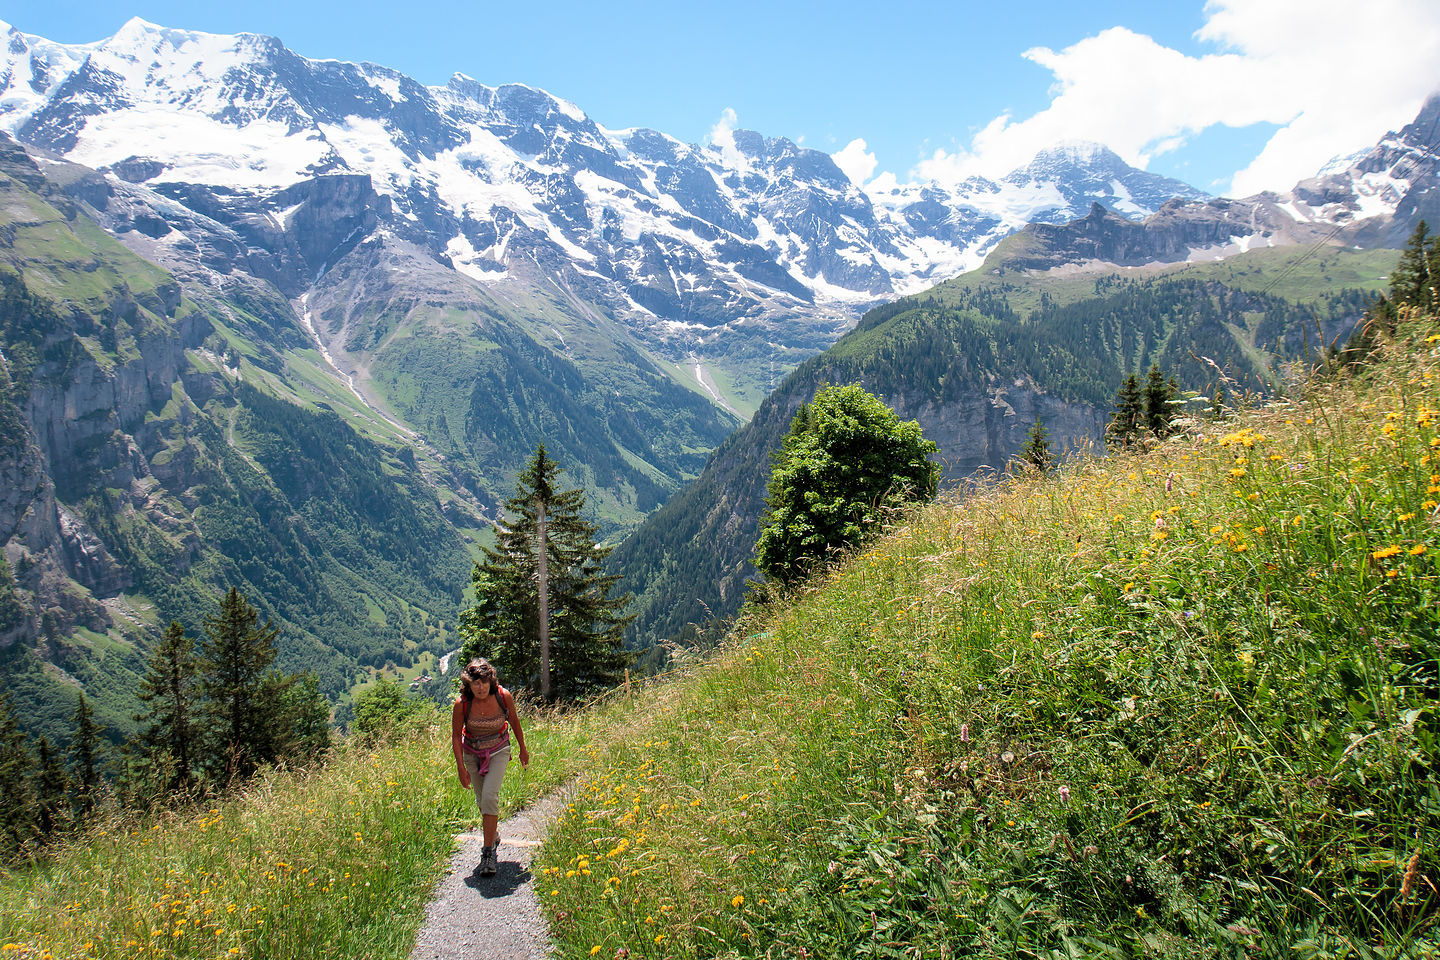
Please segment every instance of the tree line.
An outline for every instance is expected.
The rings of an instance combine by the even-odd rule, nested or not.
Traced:
[[[78,694],[70,748],[65,756],[42,735],[33,746],[19,729],[7,697],[0,693],[0,857],[9,860],[64,832],[84,827],[108,787],[120,804],[137,805],[163,799],[217,792],[249,776],[264,763],[303,762],[322,756],[331,744],[330,707],[312,673],[282,673],[274,668],[278,631],[232,586],[220,600],[214,614],[204,619],[199,647],[181,624],[172,621],[150,656],[136,695],[144,708],[133,717],[139,730],[115,751],[107,751],[84,692]]]
[[[1417,224],[1402,251],[1399,262],[1391,273],[1391,283],[1388,294],[1377,299],[1365,314],[1364,322],[1355,330],[1346,347],[1346,361],[1352,365],[1364,362],[1383,339],[1393,333],[1402,318],[1411,313],[1433,314],[1440,310],[1440,243],[1430,236],[1427,222],[1422,219]]]

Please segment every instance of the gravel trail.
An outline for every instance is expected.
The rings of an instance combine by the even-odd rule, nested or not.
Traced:
[[[478,831],[458,837],[459,848],[451,860],[448,875],[440,882],[426,911],[426,918],[411,955],[411,960],[544,960],[549,954],[548,933],[540,912],[529,864],[548,827],[567,802],[569,792],[561,789],[500,823],[499,868],[495,876],[483,877],[478,873],[483,837]]]

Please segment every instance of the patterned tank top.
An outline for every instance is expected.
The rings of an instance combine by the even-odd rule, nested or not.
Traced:
[[[508,740],[508,733],[506,715],[498,695],[494,699],[494,706],[497,712],[490,716],[480,717],[470,713],[474,706],[473,699],[468,703],[465,729],[467,745],[474,751],[489,751],[504,745]]]

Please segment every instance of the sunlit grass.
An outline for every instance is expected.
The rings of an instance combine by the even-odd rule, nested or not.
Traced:
[[[377,750],[341,747],[324,765],[305,771],[269,771],[231,799],[147,815],[117,815],[48,854],[42,862],[0,875],[0,957],[188,958],[237,956],[273,958],[408,957],[432,886],[443,873],[458,834],[474,829],[479,819],[472,795],[456,779],[447,726],[436,722]],[[572,760],[603,713],[531,716],[525,730],[533,761],[528,771],[513,763],[501,796],[505,813],[558,788],[573,776]]]
[[[1434,940],[1440,795],[1433,783],[1439,477],[1440,339],[1427,331],[1361,380],[1319,386],[1309,402],[1256,410],[1230,422],[1197,424],[1186,437],[1127,459],[1078,463],[1053,478],[1018,477],[934,506],[779,609],[743,625],[732,645],[689,680],[655,691],[633,716],[634,731],[592,751],[575,799],[544,850],[542,892],[563,957],[1057,955],[1331,956],[1420,954]]]

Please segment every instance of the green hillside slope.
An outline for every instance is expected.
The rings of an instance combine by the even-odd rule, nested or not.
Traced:
[[[1435,714],[1440,623],[1440,328],[1432,318],[1359,380],[1316,386],[1305,401],[1271,405],[1229,422],[1200,424],[1150,453],[972,488],[928,507],[897,532],[835,568],[784,606],[746,619],[733,643],[689,681],[664,688],[595,758],[544,854],[545,901],[562,954],[645,957],[920,956],[1421,956],[1433,949],[1440,913]]]
[[[989,265],[923,293],[873,310],[829,351],[804,363],[764,402],[752,422],[715,451],[700,478],[665,504],[612,553],[611,565],[640,603],[632,635],[641,644],[688,633],[688,625],[734,614],[752,571],[748,561],[758,530],[770,457],[798,407],[824,383],[861,383],[938,442],[951,483],[987,469],[1000,469],[1021,447],[1036,416],[1044,421],[1056,450],[1097,442],[1122,377],[1157,362],[1185,388],[1208,394],[1221,385],[1230,396],[1249,391],[1273,396],[1295,372],[1287,364],[1345,336],[1377,292],[1397,255],[1392,251],[1323,250],[1262,250],[1221,263],[1114,272],[1028,274]]]
[[[415,458],[388,425],[332,376],[322,375],[283,298],[252,287],[228,292],[191,288],[131,253],[99,228],[22,157],[0,156],[0,346],[5,427],[0,456],[0,543],[5,549],[6,621],[0,631],[0,670],[25,729],[65,742],[78,688],[86,691],[112,737],[130,730],[135,686],[150,642],[173,617],[195,633],[227,585],[237,586],[281,628],[281,668],[314,670],[328,696],[341,696],[361,669],[447,649],[468,567],[468,547],[456,525],[474,517],[473,506],[455,511]]]

